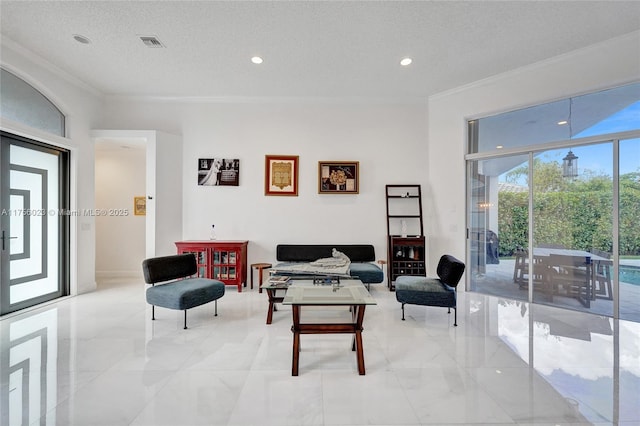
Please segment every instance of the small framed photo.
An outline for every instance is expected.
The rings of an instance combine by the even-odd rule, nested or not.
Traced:
[[[355,161],[319,161],[319,194],[359,194],[359,162]]]
[[[265,155],[265,195],[298,196],[298,156],[272,155]]]
[[[203,186],[239,186],[239,159],[209,158],[198,159],[198,185]]]
[[[146,214],[146,196],[135,196],[134,199],[134,215],[138,215],[145,216]]]

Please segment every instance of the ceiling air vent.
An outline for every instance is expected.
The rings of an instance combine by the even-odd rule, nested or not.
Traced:
[[[150,48],[163,48],[165,47],[159,40],[156,36],[140,36],[140,38],[145,45]]]

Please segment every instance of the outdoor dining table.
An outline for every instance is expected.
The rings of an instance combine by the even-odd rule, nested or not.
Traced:
[[[583,272],[585,291],[584,298],[581,298],[581,293],[578,294],[578,298],[585,307],[590,307],[590,301],[596,299],[595,288],[595,283],[597,271],[603,268],[610,268],[613,264],[612,260],[587,251],[574,249],[541,247],[534,247],[533,251],[534,263],[538,265],[542,265],[542,273],[544,281],[554,286],[554,279],[559,279],[557,273],[564,267],[572,267]]]

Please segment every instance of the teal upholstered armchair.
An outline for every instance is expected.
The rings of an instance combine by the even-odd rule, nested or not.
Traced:
[[[187,253],[146,259],[142,263],[145,283],[153,285],[146,290],[146,301],[152,305],[152,320],[155,320],[155,306],[184,311],[184,329],[187,329],[187,310],[215,300],[215,313],[217,317],[217,300],[225,294],[225,283],[212,279],[193,277],[197,272],[197,263],[194,253]]]
[[[457,305],[456,288],[464,272],[465,266],[463,262],[450,255],[443,255],[440,259],[437,268],[437,272],[438,278],[432,278],[417,276],[400,276],[395,280],[396,300],[402,304],[402,320],[405,320],[404,309],[404,304],[410,304],[428,306],[447,307],[449,314],[452,307],[454,310],[454,326],[457,326]]]

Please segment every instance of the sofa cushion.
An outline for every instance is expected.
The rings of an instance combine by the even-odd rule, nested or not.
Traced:
[[[349,269],[349,276],[360,279],[364,284],[381,283],[384,279],[383,270],[376,265],[369,263],[359,262],[357,263],[351,263]],[[299,275],[299,273],[283,270],[292,265],[299,264],[303,262],[295,262],[283,263],[285,262],[276,264],[273,268],[275,275],[286,276],[294,276]]]
[[[456,307],[456,294],[455,289],[443,283],[440,279],[417,276],[399,276],[395,282],[396,298],[398,302],[405,304],[409,304],[444,307]]]
[[[384,278],[383,272],[381,268],[374,264],[362,262],[354,263],[352,261],[349,272],[351,276],[359,278],[363,283],[368,284],[375,283],[379,283],[383,282]]]
[[[216,300],[224,295],[225,291],[225,285],[221,281],[203,278],[189,278],[149,287],[146,291],[146,299],[149,304],[166,308],[180,310],[189,309]]]

